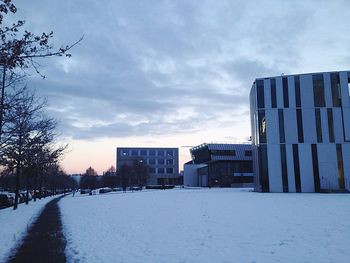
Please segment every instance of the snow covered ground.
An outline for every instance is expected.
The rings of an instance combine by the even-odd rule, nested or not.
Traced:
[[[257,262],[329,262],[346,263],[350,262],[350,194],[267,194],[231,189],[174,189],[174,190],[125,193],[112,193],[104,195],[65,197],[60,202],[65,234],[68,242],[66,252],[70,262]]]
[[[10,252],[19,245],[20,245],[23,238],[27,232],[27,230],[35,220],[42,210],[47,203],[52,200],[53,197],[47,197],[40,200],[35,201],[37,202],[32,201],[27,205],[23,204],[19,204],[18,210],[13,210],[13,207],[8,208],[0,210],[0,262],[5,262],[5,260],[9,255]]]

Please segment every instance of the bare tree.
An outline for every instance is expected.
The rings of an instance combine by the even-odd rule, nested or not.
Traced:
[[[33,33],[24,29],[25,21],[21,20],[10,24],[5,19],[9,15],[17,12],[17,7],[13,4],[12,0],[0,0],[0,65],[1,72],[0,87],[0,140],[2,135],[3,118],[5,94],[5,89],[18,79],[24,77],[23,73],[25,69],[32,68],[44,78],[45,76],[40,73],[38,69],[39,65],[37,59],[55,56],[63,56],[70,57],[71,55],[69,51],[83,39],[83,37],[76,41],[73,44],[62,46],[56,50],[50,42],[50,39],[53,38],[53,32],[45,33],[45,32],[40,35],[36,35]],[[20,68],[22,76],[17,75]]]

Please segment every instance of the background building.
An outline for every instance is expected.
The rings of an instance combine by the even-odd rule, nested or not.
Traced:
[[[172,184],[176,183],[179,176],[179,157],[178,148],[145,148],[123,147],[117,147],[117,158],[116,162],[117,172],[123,164],[132,165],[135,159],[141,160],[149,166],[149,178],[147,182],[149,184],[163,184],[163,182],[166,184]]]
[[[348,71],[343,71],[282,76],[256,79],[252,87],[250,95],[251,118],[253,153],[254,180],[257,191],[269,192],[306,192],[343,191],[350,190],[350,75]]]
[[[217,144],[213,143],[207,144],[205,143],[190,149],[192,160],[184,165],[184,186],[214,186],[229,187],[252,186],[253,181],[252,166],[252,153],[250,144]]]

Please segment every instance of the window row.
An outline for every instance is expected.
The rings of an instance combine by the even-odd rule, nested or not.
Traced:
[[[172,150],[136,150],[138,149],[133,150],[125,149],[121,149],[120,152],[122,156],[157,156],[162,157],[167,156],[165,157],[172,156],[171,157],[175,156],[175,152]]]
[[[325,98],[325,89],[324,78],[323,74],[313,74],[312,77],[312,89],[313,93],[314,107],[326,107]],[[339,73],[330,73],[330,82],[331,89],[332,103],[333,107],[342,107],[341,95],[341,91]],[[265,93],[267,90],[264,85],[264,80],[257,80],[256,84],[257,94],[257,104],[258,108],[265,108]],[[288,77],[282,77],[282,85],[283,107],[288,109],[290,104],[289,89],[293,88],[288,85]],[[294,76],[294,86],[295,102],[296,108],[302,107],[301,91],[300,80],[300,76]],[[271,108],[277,108],[276,78],[270,78],[270,86]],[[350,96],[350,73],[348,79],[348,96]]]
[[[327,108],[327,118],[321,118],[321,111],[319,108],[315,108],[314,114],[315,122],[316,140],[318,143],[327,142],[335,143],[334,121],[333,112],[332,108]],[[258,133],[259,143],[267,143],[267,132],[266,121],[265,110],[258,110]],[[303,120],[302,109],[296,109],[296,120],[298,143],[304,143],[304,131]],[[279,140],[280,143],[286,143],[285,134],[285,129],[286,125],[284,115],[284,109],[278,109],[278,120]],[[327,122],[328,130],[328,141],[324,137],[322,131],[322,122]],[[342,118],[343,126],[345,121]],[[276,127],[271,125],[271,129],[272,128]]]
[[[174,159],[149,159],[148,162],[148,164],[153,165],[157,165],[155,164],[161,165],[165,165],[163,164],[169,165],[173,165],[174,163]]]
[[[172,168],[158,168],[150,167],[149,169],[149,173],[156,174],[172,174],[174,173],[174,169]]]

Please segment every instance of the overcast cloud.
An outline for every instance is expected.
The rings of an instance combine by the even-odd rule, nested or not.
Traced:
[[[234,128],[239,117],[249,118],[249,91],[254,78],[292,73],[349,69],[349,58],[350,44],[348,31],[349,27],[350,1],[226,1],[222,0],[202,1],[163,1],[159,0],[149,1],[76,0],[68,1],[21,1],[16,1],[19,9],[18,17],[26,19],[28,28],[37,33],[53,30],[55,35],[55,45],[71,43],[84,34],[84,41],[72,51],[73,57],[69,59],[60,58],[42,61],[42,72],[48,77],[44,80],[33,73],[28,83],[49,99],[50,114],[58,118],[63,135],[75,139],[91,139],[104,137],[144,136],[158,134],[181,133],[192,133],[209,123],[216,123],[218,127],[222,126]]]

